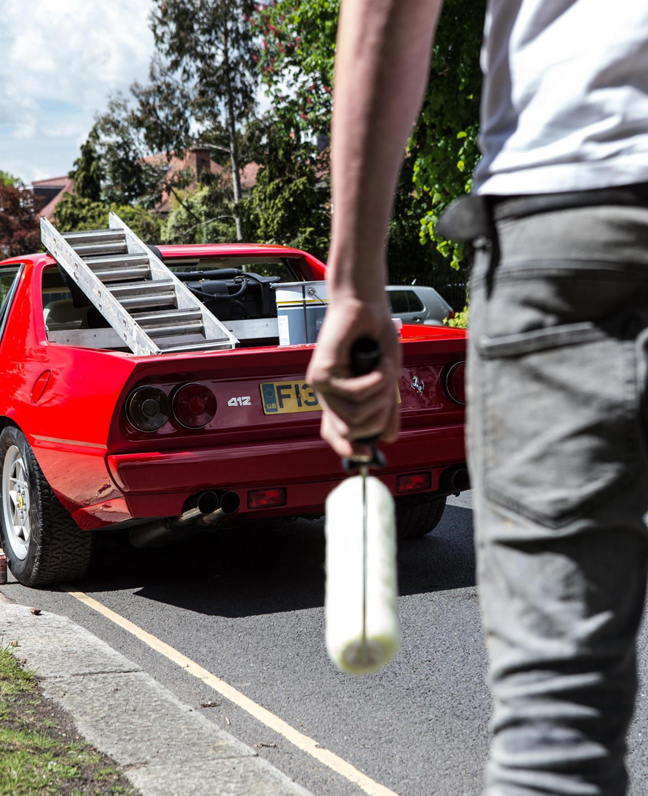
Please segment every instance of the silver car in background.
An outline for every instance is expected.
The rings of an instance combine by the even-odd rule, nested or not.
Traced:
[[[453,318],[454,314],[453,309],[434,288],[430,287],[414,285],[388,285],[386,289],[392,317],[399,318],[405,323],[420,323],[428,325],[442,325],[445,318]]]

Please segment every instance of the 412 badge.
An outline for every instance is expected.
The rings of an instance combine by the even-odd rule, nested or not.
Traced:
[[[227,405],[231,407],[244,406],[252,406],[251,400],[251,396],[242,396],[240,397],[233,397],[229,399]]]

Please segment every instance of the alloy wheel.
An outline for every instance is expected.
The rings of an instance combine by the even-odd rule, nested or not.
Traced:
[[[6,452],[2,473],[2,502],[5,532],[9,544],[14,554],[18,559],[23,560],[27,557],[31,533],[30,508],[30,492],[27,469],[20,449],[13,444]]]

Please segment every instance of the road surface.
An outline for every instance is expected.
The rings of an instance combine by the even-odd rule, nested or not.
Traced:
[[[328,662],[324,646],[324,542],[322,521],[269,522],[257,528],[193,538],[173,549],[138,551],[123,544],[104,544],[89,576],[73,586],[80,594],[30,590],[11,582],[0,589],[11,600],[68,615],[139,664],[186,702],[250,746],[317,796],[480,796],[488,739],[489,696],[485,684],[486,662],[475,583],[470,492],[451,500],[439,528],[430,536],[403,544],[399,552],[400,610],[403,641],[397,660],[376,676],[361,679],[341,674]],[[642,687],[630,740],[631,796],[644,794],[648,771],[642,744],[648,730],[648,704]],[[645,631],[639,640],[642,669],[648,668],[648,642]],[[299,745],[302,737],[335,754],[330,758]],[[233,701],[214,688],[222,681],[242,696]],[[208,680],[196,677],[187,661],[217,676]]]

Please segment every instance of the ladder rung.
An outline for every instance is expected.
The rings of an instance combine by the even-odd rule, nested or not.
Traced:
[[[174,343],[168,346],[159,344],[161,352],[168,353],[190,351],[210,350],[211,349],[220,350],[231,349],[231,342],[227,339],[220,340],[205,340],[202,342],[190,343],[192,344],[177,345]]]
[[[129,255],[118,254],[116,255],[110,255],[88,258],[84,258],[85,263],[93,270],[97,268],[124,267],[145,264],[149,264],[149,257],[145,254],[135,254]]]
[[[143,327],[147,334],[151,337],[161,337],[175,335],[180,335],[203,332],[203,327],[202,318],[193,320],[193,319],[181,324],[162,324],[155,326],[147,326]]]
[[[125,309],[140,308],[175,305],[176,299],[175,288],[173,282],[159,281],[139,281],[141,282],[109,285],[106,287],[122,305]]]
[[[166,307],[174,304],[176,299],[174,293],[166,294],[144,295],[121,298],[117,299],[126,310],[141,309],[152,307]]]
[[[114,242],[100,242],[91,244],[75,245],[72,248],[82,257],[106,254],[127,254],[127,248],[125,240]]]
[[[118,230],[106,229],[101,230],[77,231],[63,234],[63,238],[73,247],[84,244],[95,244],[101,242],[110,242],[125,241],[125,234],[123,230]]]
[[[196,319],[202,320],[202,314],[199,308],[181,308],[183,309],[164,310],[148,313],[140,313],[132,315],[133,319],[143,328],[148,328],[148,326],[155,326],[164,323],[181,323],[185,321],[192,321]]]
[[[93,269],[96,276],[103,282],[115,281],[133,279],[146,279],[150,277],[150,267],[147,262],[146,264],[120,268],[111,268]]]
[[[118,300],[122,296],[141,295],[146,293],[153,294],[164,292],[170,292],[176,295],[173,281],[159,280],[149,281],[135,285],[131,283],[117,284],[110,285],[109,289]]]

